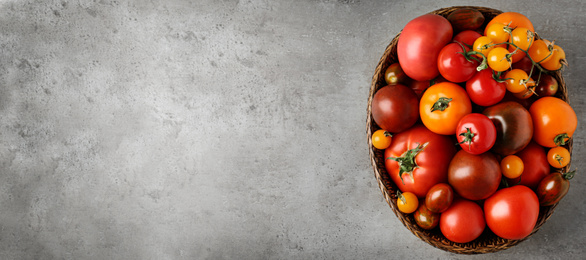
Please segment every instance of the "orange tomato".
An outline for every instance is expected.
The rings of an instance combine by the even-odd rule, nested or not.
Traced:
[[[534,127],[534,132],[533,139],[540,145],[546,147],[554,147],[564,143],[566,141],[573,136],[577,126],[577,117],[575,112],[569,104],[559,98],[553,97],[543,97],[540,98],[532,104],[529,110],[531,115]]]
[[[419,201],[417,197],[414,193],[410,192],[406,192],[402,193],[398,192],[397,206],[400,211],[404,213],[408,214],[412,213],[416,211],[419,205]]]
[[[392,141],[392,135],[390,132],[381,129],[376,131],[372,134],[372,143],[375,148],[383,150],[389,147]]]
[[[510,179],[513,179],[519,177],[523,172],[524,168],[524,164],[521,158],[515,155],[508,155],[502,159],[500,163],[501,169],[502,174],[506,177]]]
[[[511,53],[515,53],[511,57],[512,63],[515,63],[527,55],[524,51],[528,51],[528,50],[533,43],[534,39],[534,33],[530,31],[527,28],[519,27],[512,31],[510,38],[510,42],[511,42],[517,46],[509,45],[508,49]],[[518,46],[519,50],[516,50]]]
[[[486,35],[486,29],[490,26],[495,23],[501,23],[507,25],[512,28],[522,27],[526,28],[532,32],[535,32],[534,27],[532,23],[525,15],[515,12],[505,12],[500,14],[495,17],[486,25],[484,34]]]
[[[551,44],[552,50],[553,48],[550,41],[546,40],[538,39],[540,40],[535,40],[533,44],[529,47],[528,53],[532,60],[538,63],[541,63],[546,62],[551,59],[553,53],[549,49]]]
[[[449,82],[442,82],[428,88],[424,93],[420,101],[420,116],[423,123],[428,129],[435,133],[445,135],[452,135],[456,133],[456,129],[460,119],[472,111],[471,101],[470,100],[465,89],[456,84]]]
[[[571,157],[570,152],[564,147],[559,146],[550,149],[547,154],[547,158],[550,165],[555,168],[562,168],[568,165],[570,161]]]
[[[553,46],[553,51],[550,59],[545,62],[542,62],[541,65],[544,68],[548,70],[553,71],[561,69],[564,61],[566,57],[565,53],[562,48],[556,45]]]

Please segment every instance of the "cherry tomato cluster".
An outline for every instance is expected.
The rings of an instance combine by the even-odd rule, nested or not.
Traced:
[[[484,15],[474,8],[461,8],[445,17],[433,14],[428,14],[415,18],[406,25],[398,39],[397,48],[398,62],[389,65],[384,73],[387,85],[376,91],[371,103],[372,118],[380,128],[371,136],[373,147],[384,150],[385,168],[397,187],[397,209],[406,214],[412,214],[418,226],[427,231],[438,227],[446,238],[457,243],[471,242],[480,236],[487,226],[495,234],[506,239],[524,239],[534,230],[539,214],[540,206],[550,206],[560,201],[568,191],[573,172],[564,172],[571,159],[567,144],[577,127],[577,118],[573,109],[558,96],[558,83],[552,75],[566,65],[564,50],[553,42],[538,37],[530,20],[520,13],[506,12],[486,21]]]

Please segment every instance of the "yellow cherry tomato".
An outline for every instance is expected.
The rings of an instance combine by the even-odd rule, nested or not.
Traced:
[[[508,155],[502,159],[500,163],[501,169],[502,174],[506,177],[510,179],[513,179],[519,177],[523,172],[524,168],[524,164],[521,158],[515,155]]]
[[[487,61],[490,68],[494,70],[499,72],[508,70],[511,66],[512,62],[508,56],[510,53],[507,49],[500,47],[496,47],[490,51],[487,57]]]
[[[522,93],[528,89],[528,84],[530,80],[530,79],[526,72],[520,69],[514,69],[507,72],[504,77],[506,79],[505,83],[507,90],[511,92],[512,93]],[[534,86],[534,81],[533,84]]]
[[[526,56],[525,51],[528,51],[534,40],[534,33],[526,28],[518,27],[513,30],[510,36],[511,45],[509,45],[508,49],[511,53],[515,53],[511,57],[512,63],[514,63]],[[515,49],[519,48],[519,50]]]
[[[551,57],[547,62],[543,62],[542,61],[541,66],[546,69],[552,71],[558,70],[562,68],[562,66],[565,62],[566,55],[562,48],[556,45],[554,45]]]
[[[389,147],[392,141],[392,134],[389,132],[383,129],[375,131],[372,135],[372,143],[375,148],[383,150]]]
[[[556,146],[558,147],[551,148],[548,152],[547,157],[549,164],[553,167],[558,168],[562,168],[568,165],[570,161],[571,158],[570,153],[567,149],[561,146]]]
[[[488,57],[489,52],[495,47],[493,42],[492,39],[486,36],[481,36],[474,41],[473,46],[473,51],[476,51],[481,53],[486,57]],[[477,55],[478,58],[481,55]]]
[[[398,195],[397,204],[399,210],[404,213],[408,214],[412,213],[416,211],[419,205],[419,201],[417,197],[414,193],[410,192],[406,192],[402,193],[398,191]]]
[[[546,62],[552,58],[553,45],[548,40],[544,40],[540,39],[539,40],[535,40],[533,44],[529,47],[528,52],[530,58],[534,61],[538,63],[541,63]]]
[[[493,40],[494,43],[499,44],[508,42],[510,36],[509,34],[506,30],[507,26],[505,24],[496,22],[490,25],[486,28],[485,35]]]

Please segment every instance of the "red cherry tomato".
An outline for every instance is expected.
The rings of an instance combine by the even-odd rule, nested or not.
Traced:
[[[501,101],[504,97],[506,93],[506,87],[504,82],[497,82],[493,77],[492,69],[485,69],[478,72],[470,79],[466,83],[466,90],[472,102],[478,105],[483,106],[491,106]]]
[[[454,194],[453,190],[451,186],[445,183],[439,183],[430,188],[425,198],[425,204],[429,211],[436,213],[440,213],[448,209],[452,202],[454,198]]]
[[[485,115],[478,113],[472,113],[463,117],[458,124],[456,132],[458,142],[464,151],[477,155],[486,152],[492,148],[496,140],[496,128],[491,120]]]
[[[473,46],[473,45],[476,40],[477,39],[482,36],[481,34],[475,31],[471,30],[464,30],[466,31],[462,31],[454,36],[453,40],[451,41],[455,42],[459,42],[469,47]]]
[[[419,117],[419,99],[413,90],[401,84],[396,84],[383,87],[376,92],[372,100],[372,115],[374,120],[381,128],[393,133],[400,132],[410,127],[415,124]]]
[[[522,185],[517,185],[512,187],[499,190],[484,202],[484,213],[488,227],[498,236],[507,239],[516,240],[525,238],[532,232],[536,224],[539,213],[539,202],[535,193],[527,187]]]
[[[460,199],[454,201],[450,207],[440,215],[440,229],[443,235],[449,240],[458,243],[465,243],[470,242],[479,237],[485,229],[486,224],[484,214],[481,207],[477,204],[471,201]]]
[[[463,53],[469,51],[469,48],[459,43],[450,43],[441,50],[437,59],[438,63],[437,65],[440,73],[443,77],[449,81],[456,83],[464,82],[470,79],[477,71],[476,69],[480,63],[478,61],[470,58],[466,58]]]

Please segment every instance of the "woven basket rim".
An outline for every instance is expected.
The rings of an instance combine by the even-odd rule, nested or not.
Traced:
[[[547,207],[540,207],[540,211],[537,223],[531,234],[525,238],[520,240],[509,240],[498,237],[486,227],[484,233],[477,239],[468,243],[455,243],[446,239],[437,228],[431,231],[424,230],[417,226],[411,214],[404,214],[399,211],[396,205],[397,196],[396,195],[397,188],[388,175],[384,166],[384,159],[381,154],[384,152],[373,147],[371,137],[372,133],[381,128],[373,121],[371,108],[373,97],[377,90],[386,85],[384,78],[384,72],[389,65],[394,62],[398,62],[396,55],[396,44],[401,33],[399,32],[391,41],[386,48],[375,70],[372,80],[369,93],[366,124],[366,130],[369,148],[369,154],[375,177],[377,179],[378,185],[387,203],[403,225],[417,237],[429,244],[445,251],[461,254],[479,254],[496,252],[507,249],[514,246],[530,237],[537,232],[544,223],[551,217],[557,204]],[[484,14],[487,22],[502,11],[486,7],[476,6],[453,6],[435,10],[428,13],[441,15],[445,17],[455,10],[462,8],[470,8],[478,10]],[[566,84],[559,70],[551,75],[558,81],[559,89],[556,96],[569,103]],[[572,138],[565,147],[572,153]],[[567,170],[571,167],[569,165],[562,169]]]

